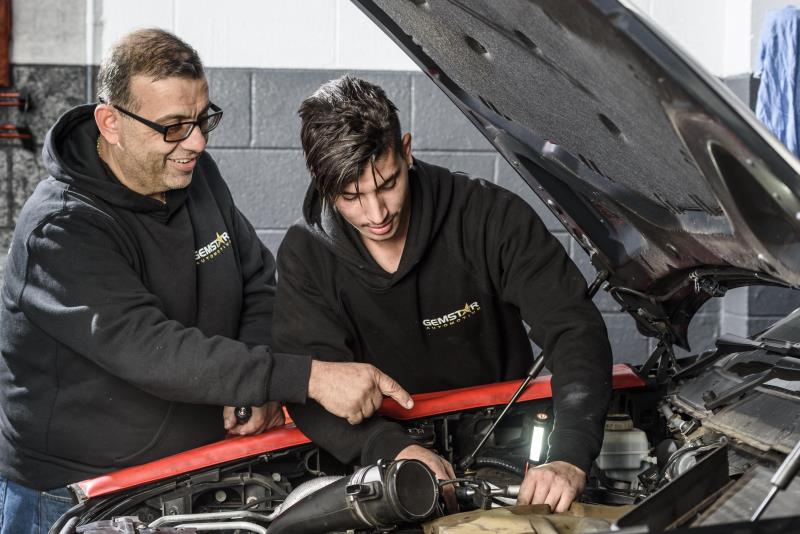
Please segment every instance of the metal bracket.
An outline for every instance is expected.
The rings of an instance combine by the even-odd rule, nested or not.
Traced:
[[[657,383],[664,383],[668,378],[668,371],[677,371],[677,362],[674,354],[672,342],[667,335],[661,337],[658,344],[644,365],[639,369],[638,374],[645,379],[652,369],[658,364],[657,377]]]
[[[721,297],[725,295],[728,290],[720,285],[719,282],[711,278],[702,276],[699,272],[695,271],[690,274],[690,278],[694,284],[695,293],[706,293],[713,297]]]

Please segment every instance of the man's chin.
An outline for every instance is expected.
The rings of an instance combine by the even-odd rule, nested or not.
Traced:
[[[188,187],[192,181],[193,173],[190,172],[185,174],[175,175],[168,177],[165,183],[166,187],[171,190],[178,189],[182,189]]]

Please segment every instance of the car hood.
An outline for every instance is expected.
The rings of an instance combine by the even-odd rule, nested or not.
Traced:
[[[600,283],[635,317],[642,332],[688,348],[687,331],[691,316],[705,301],[733,287],[751,284],[800,286],[800,164],[721,82],[706,72],[643,17],[617,1],[515,0],[352,0],[399,44],[478,128],[547,205],[592,258]]]

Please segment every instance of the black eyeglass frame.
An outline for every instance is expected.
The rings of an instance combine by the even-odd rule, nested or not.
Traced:
[[[162,134],[165,142],[172,143],[180,142],[190,137],[193,132],[195,127],[200,127],[200,122],[204,121],[210,124],[212,119],[216,119],[216,123],[205,131],[201,128],[201,132],[206,135],[218,126],[221,121],[223,110],[209,101],[208,107],[213,113],[209,114],[202,118],[191,121],[181,121],[166,125],[162,125],[146,119],[127,110],[117,105],[111,104],[114,108],[126,115],[138,121],[156,131]],[[167,139],[167,133],[172,128],[191,123],[191,127],[184,136],[178,139]],[[105,103],[102,99],[100,103]]]

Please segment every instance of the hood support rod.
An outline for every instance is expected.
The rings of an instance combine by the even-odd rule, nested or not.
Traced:
[[[466,471],[474,462],[478,454],[499,423],[525,390],[533,379],[538,376],[544,367],[545,358],[543,352],[529,370],[526,377],[505,407],[492,424],[472,453],[462,459],[458,465],[462,471]]]
[[[532,365],[523,381],[512,397],[492,424],[472,453],[462,459],[458,466],[463,472],[471,467],[480,451],[499,423],[529,385],[531,381],[539,375],[544,367],[545,361],[545,354],[542,352]],[[589,299],[593,298],[597,292],[607,280],[609,276],[609,272],[605,270],[600,270],[592,283],[588,288],[587,295]]]

